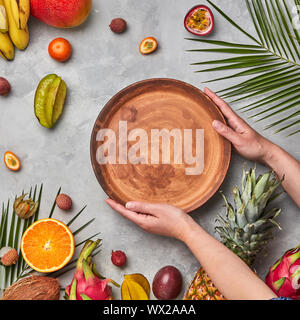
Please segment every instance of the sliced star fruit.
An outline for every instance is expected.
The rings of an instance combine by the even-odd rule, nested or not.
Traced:
[[[151,291],[149,282],[148,281],[146,277],[141,274],[135,273],[137,274],[132,274],[124,275],[124,279],[136,281],[135,282],[142,286],[143,290],[144,289],[148,296],[150,296],[150,291]]]
[[[50,74],[43,78],[40,82],[36,91],[35,99],[34,104],[35,114],[39,121],[41,125],[47,128],[52,128],[58,120],[62,113],[64,106],[67,90],[65,82],[58,76],[54,74]]]
[[[122,284],[121,289],[122,300],[149,300],[150,290],[150,285],[148,281],[143,275],[139,274],[132,274],[130,275],[126,275],[124,276],[124,280]]]
[[[63,111],[65,101],[67,92],[67,88],[66,84],[62,79],[60,85],[60,86],[56,96],[56,98],[53,110],[52,121],[55,124],[61,115]]]

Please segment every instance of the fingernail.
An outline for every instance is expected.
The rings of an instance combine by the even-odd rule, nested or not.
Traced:
[[[127,202],[125,206],[127,209],[132,210],[134,208],[134,204],[131,202]]]
[[[214,120],[212,124],[215,129],[219,129],[221,127],[221,123],[217,120]]]

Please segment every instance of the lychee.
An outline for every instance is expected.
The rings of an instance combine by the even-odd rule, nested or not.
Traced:
[[[10,266],[17,263],[19,257],[16,249],[8,247],[3,247],[0,251],[0,255],[1,263],[5,266]]]
[[[59,194],[56,199],[56,203],[58,207],[62,210],[67,211],[71,209],[72,207],[72,200],[68,195],[64,194]]]
[[[112,20],[110,26],[111,30],[116,33],[122,33],[126,30],[127,26],[127,22],[124,19],[120,18],[116,18]]]
[[[112,251],[111,259],[112,263],[116,266],[121,267],[125,265],[127,260],[126,254],[122,251],[118,250],[119,251]]]

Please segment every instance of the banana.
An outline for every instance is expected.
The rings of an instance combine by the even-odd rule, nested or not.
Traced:
[[[10,0],[11,10],[14,21],[17,26],[18,29],[20,29],[20,18],[19,7],[17,1],[18,0]]]
[[[0,0],[0,32],[5,33],[9,32],[8,31],[8,21],[6,11],[3,0]]]
[[[17,24],[14,17],[12,6],[16,1],[17,0],[4,0],[6,11],[8,18],[9,34],[12,41],[16,47],[20,50],[25,50],[29,42],[29,32],[27,24],[24,29],[20,29]]]
[[[6,34],[0,32],[0,55],[3,59],[8,60],[13,60],[14,58],[14,47],[8,33],[4,33]]]
[[[25,30],[26,28],[30,13],[30,0],[10,0],[13,17],[16,25],[17,25],[18,29],[22,29]]]
[[[26,28],[30,14],[30,0],[19,0],[19,4],[20,22],[20,26],[22,30],[26,29]]]

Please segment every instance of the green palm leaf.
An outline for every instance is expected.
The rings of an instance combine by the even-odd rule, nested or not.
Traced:
[[[270,128],[278,126],[276,133],[291,129],[296,130],[288,135],[296,134],[300,132],[297,128],[299,124],[299,110],[299,104],[300,76],[300,35],[293,23],[294,16],[289,8],[294,5],[299,6],[300,0],[289,1],[281,0],[245,0],[250,16],[258,36],[253,36],[235,22],[224,12],[210,0],[208,0],[211,6],[223,16],[227,21],[251,40],[253,44],[236,43],[223,41],[192,38],[186,40],[217,47],[192,49],[188,52],[209,53],[220,53],[234,56],[229,58],[197,62],[190,64],[194,66],[217,65],[216,67],[206,68],[194,71],[198,73],[241,69],[241,71],[203,82],[209,83],[248,76],[248,79],[217,92],[224,98],[235,98],[231,103],[247,100],[247,105],[241,108],[245,111],[259,110],[252,117],[260,117],[258,121],[264,121],[287,112],[287,115],[265,127]]]
[[[17,264],[9,267],[5,267],[0,264],[0,293],[14,282],[35,272],[26,263],[22,256],[20,248],[20,241],[23,234],[28,227],[34,222],[38,220],[40,212],[40,207],[43,189],[43,184],[39,188],[36,186],[30,189],[28,195],[35,201],[39,201],[39,205],[37,211],[34,216],[26,220],[19,218],[13,208],[13,203],[8,200],[7,204],[2,203],[2,210],[0,220],[0,247],[9,246],[14,248],[18,251],[19,257]],[[95,220],[91,219],[72,232],[75,238],[76,247],[82,245],[87,239],[77,243],[76,236]],[[85,206],[66,224],[69,228],[83,212],[87,208]],[[60,194],[61,188],[59,188],[49,213],[48,217],[52,217],[56,206],[56,197]],[[73,259],[65,268],[61,270],[62,274],[74,268],[72,265],[76,259]],[[96,237],[99,233],[98,233],[88,238],[90,239]],[[96,255],[99,251],[95,253]]]

